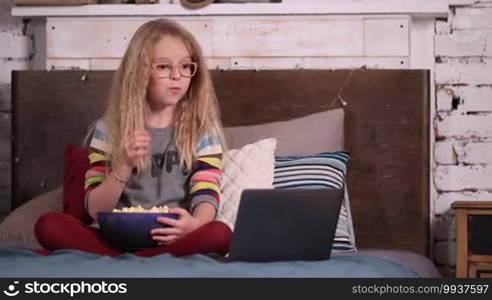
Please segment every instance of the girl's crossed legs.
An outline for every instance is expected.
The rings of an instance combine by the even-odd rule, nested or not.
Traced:
[[[40,244],[47,250],[67,249],[76,249],[103,255],[116,256],[127,252],[109,244],[98,230],[87,226],[82,221],[71,215],[61,212],[48,212],[40,217],[35,226],[35,234]],[[230,240],[232,236],[232,232],[226,224],[218,221],[213,221],[202,226],[173,243],[169,245],[164,245],[137,251],[130,253],[140,256],[152,256],[160,254],[167,253],[177,256],[183,256],[195,254],[201,254],[216,253],[224,255],[229,251]],[[47,254],[47,251],[36,251],[41,254]]]

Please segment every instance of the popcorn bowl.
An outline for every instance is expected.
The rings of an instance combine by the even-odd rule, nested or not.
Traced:
[[[119,248],[130,251],[140,250],[157,246],[157,242],[153,240],[150,231],[155,228],[159,228],[168,227],[168,225],[158,222],[156,217],[166,217],[174,219],[178,219],[178,214],[173,213],[155,212],[98,212],[98,221],[103,237],[110,243]]]

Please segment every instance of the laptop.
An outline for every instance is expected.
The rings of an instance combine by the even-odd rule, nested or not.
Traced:
[[[343,189],[247,189],[242,192],[239,208],[231,243],[228,261],[261,262],[296,260],[325,260],[330,258],[335,233],[343,197]]]

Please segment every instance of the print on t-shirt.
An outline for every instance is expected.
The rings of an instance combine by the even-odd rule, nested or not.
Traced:
[[[175,165],[178,166],[179,164],[179,160],[177,151],[168,151],[164,153],[159,153],[152,155],[151,171],[151,175],[153,178],[158,177],[159,177],[164,166],[165,164],[165,170],[167,173],[171,173]]]

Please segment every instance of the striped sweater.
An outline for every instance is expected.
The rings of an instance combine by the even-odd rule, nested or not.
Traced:
[[[179,166],[179,157],[172,136],[172,127],[165,128],[148,128],[151,139],[151,150],[152,156],[150,169],[140,176],[132,175],[126,184],[123,192],[116,206],[118,208],[141,205],[145,208],[164,205],[171,207],[183,207],[192,212],[197,205],[204,202],[211,203],[218,210],[220,198],[220,190],[222,145],[219,136],[211,137],[207,135],[202,135],[197,146],[197,159],[192,165],[191,171],[185,174]],[[111,170],[111,162],[106,158],[109,147],[107,143],[107,126],[103,120],[97,121],[90,144],[90,152],[89,156],[90,166],[86,174],[85,188],[86,210],[89,192],[102,183]]]

